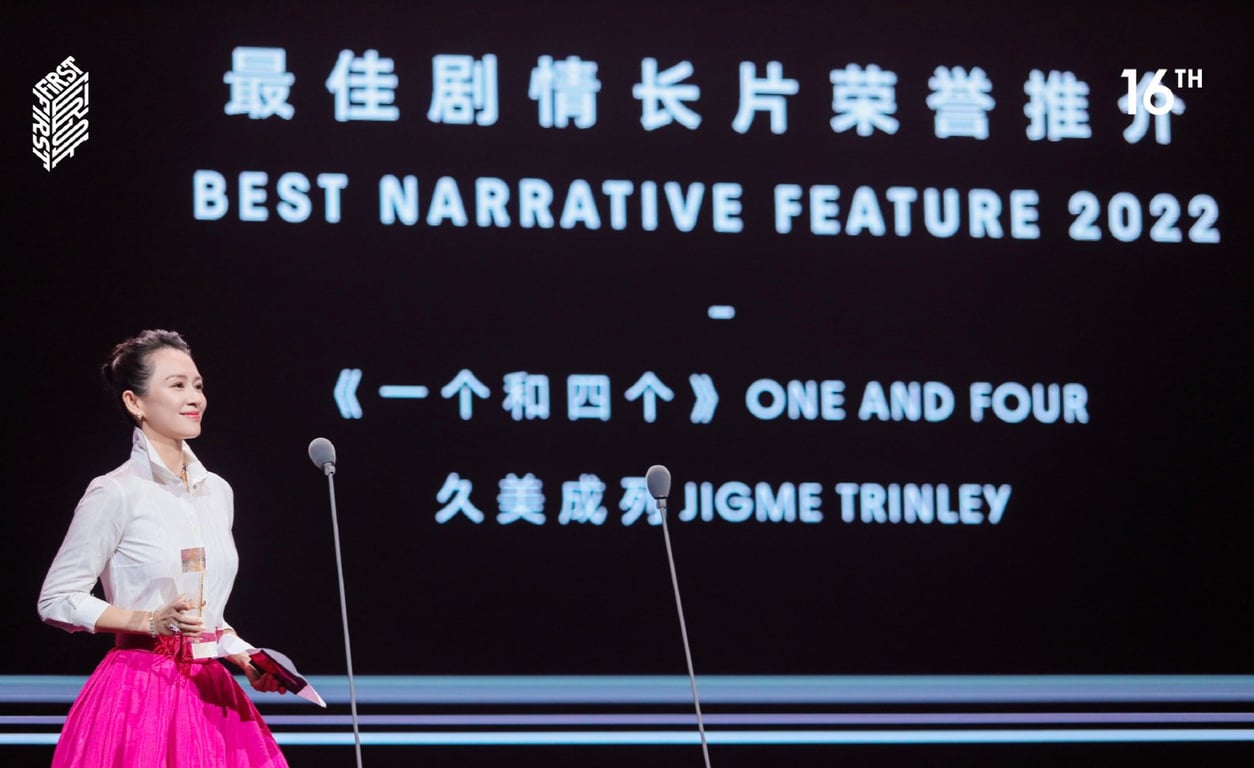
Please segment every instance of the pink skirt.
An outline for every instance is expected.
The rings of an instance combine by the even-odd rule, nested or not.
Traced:
[[[144,636],[119,635],[119,647],[110,650],[92,674],[70,710],[56,746],[52,768],[213,768],[230,767],[275,768],[288,766],[271,733],[247,695],[217,659],[196,660],[191,657],[190,643],[178,637],[152,640]]]

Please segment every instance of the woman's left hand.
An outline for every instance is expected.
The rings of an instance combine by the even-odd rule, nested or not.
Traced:
[[[254,689],[263,692],[277,692],[284,695],[287,692],[285,688],[273,674],[261,672],[250,664],[244,671]]]
[[[277,692],[284,695],[287,691],[275,675],[263,672],[251,663],[247,653],[229,657],[231,662],[240,667],[254,689],[261,692]]]

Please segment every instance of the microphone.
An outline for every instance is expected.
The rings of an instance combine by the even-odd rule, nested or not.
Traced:
[[[311,441],[308,448],[308,455],[314,465],[322,469],[327,476],[335,474],[336,454],[333,444],[327,439],[323,437],[318,437]]]
[[[668,469],[661,465],[653,465],[646,471],[646,484],[650,495],[655,498],[662,522],[663,533],[685,655],[694,703],[705,767],[710,768],[708,746],[699,699],[696,676],[692,658],[672,548],[667,523],[667,498],[670,492],[671,476]]]
[[[311,441],[308,448],[308,454],[312,462],[323,471],[328,481],[337,571],[344,639],[347,675],[357,768],[361,768],[362,762],[359,721],[358,717],[346,603],[346,597],[334,483],[334,476],[336,468],[336,455],[334,445],[325,437],[318,437]]]
[[[646,471],[646,482],[649,493],[657,500],[659,509],[664,515],[666,508],[666,500],[669,494],[671,482],[670,471],[663,465],[653,465]]]

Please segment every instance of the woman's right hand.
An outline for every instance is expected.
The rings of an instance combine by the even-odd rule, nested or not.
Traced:
[[[152,625],[159,636],[172,636],[186,634],[196,636],[203,632],[203,618],[191,612],[200,609],[184,595],[180,595],[168,604],[153,612]]]

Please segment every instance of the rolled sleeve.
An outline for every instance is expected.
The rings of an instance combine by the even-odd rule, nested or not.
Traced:
[[[94,480],[80,501],[64,540],[45,578],[38,601],[38,612],[44,622],[71,632],[82,631],[94,632],[96,623],[109,604],[91,593],[120,540],[124,526],[124,493],[116,481],[104,476]]]

